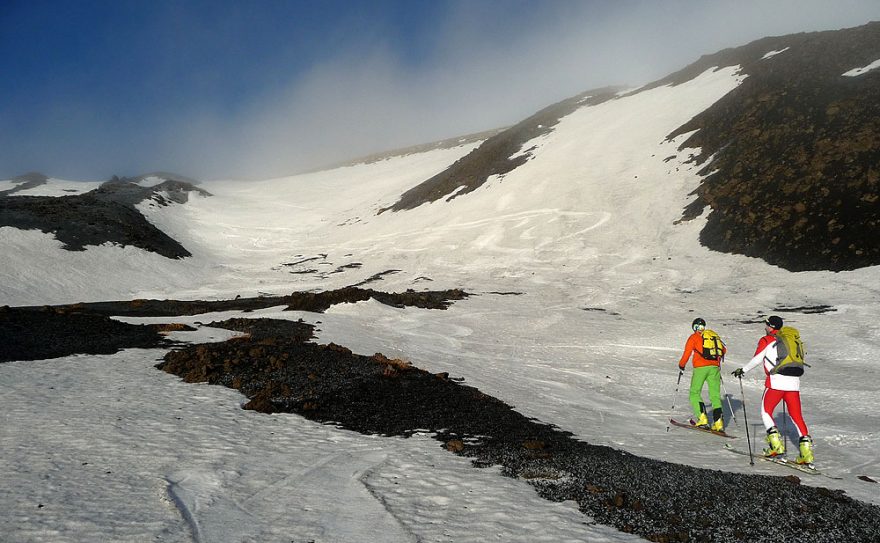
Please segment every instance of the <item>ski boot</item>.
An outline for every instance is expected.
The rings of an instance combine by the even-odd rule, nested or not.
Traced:
[[[814,458],[812,447],[812,438],[808,435],[801,437],[799,443],[799,448],[800,454],[796,459],[796,463],[801,464],[813,464]]]
[[[766,439],[770,447],[762,450],[765,457],[772,457],[784,455],[785,449],[783,441],[778,429],[774,426],[768,430]]]
[[[717,408],[713,410],[713,418],[714,422],[711,426],[711,431],[716,431],[723,432],[724,430],[723,413],[721,408]]]
[[[707,417],[705,413],[701,413],[698,419],[695,421],[692,419],[690,420],[691,424],[699,428],[709,429],[709,425]]]

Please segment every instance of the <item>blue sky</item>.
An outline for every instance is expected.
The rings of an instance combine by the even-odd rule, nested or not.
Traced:
[[[142,0],[87,1],[0,0],[0,180],[32,170],[67,179],[97,180],[158,170],[173,171],[198,178],[256,178],[286,175],[337,160],[511,124],[556,101],[588,89],[609,84],[638,85],[666,75],[705,54],[773,34],[841,28],[880,19],[880,1],[770,1],[644,0],[589,1],[299,0],[202,1]]]

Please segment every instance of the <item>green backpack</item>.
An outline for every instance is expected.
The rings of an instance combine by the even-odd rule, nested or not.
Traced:
[[[799,376],[803,375],[805,366],[810,367],[804,362],[805,352],[805,348],[797,329],[789,326],[784,326],[776,333],[776,342],[777,356],[776,365],[770,373],[775,374],[793,376]]]
[[[718,360],[724,355],[724,344],[719,335],[712,330],[706,329],[702,331],[703,345],[701,355],[708,360]]]

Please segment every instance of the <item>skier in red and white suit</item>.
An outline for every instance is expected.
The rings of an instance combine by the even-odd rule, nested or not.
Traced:
[[[800,395],[800,377],[771,373],[777,362],[776,334],[783,325],[782,319],[777,316],[771,316],[765,322],[765,336],[760,339],[754,356],[743,368],[733,371],[733,375],[741,378],[744,373],[762,364],[766,375],[764,395],[762,401],[762,419],[767,431],[767,442],[771,446],[763,451],[766,456],[775,456],[784,454],[785,450],[782,438],[779,433],[772,415],[780,401],[784,401],[790,417],[797,429],[800,439],[800,454],[797,459],[798,463],[813,463],[812,440],[802,414]]]

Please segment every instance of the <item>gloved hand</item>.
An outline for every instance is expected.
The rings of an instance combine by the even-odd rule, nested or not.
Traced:
[[[744,374],[745,373],[743,369],[742,368],[738,368],[731,373],[734,377],[741,378]]]
[[[680,372],[684,372],[685,368],[684,366],[679,366],[679,368]]]

